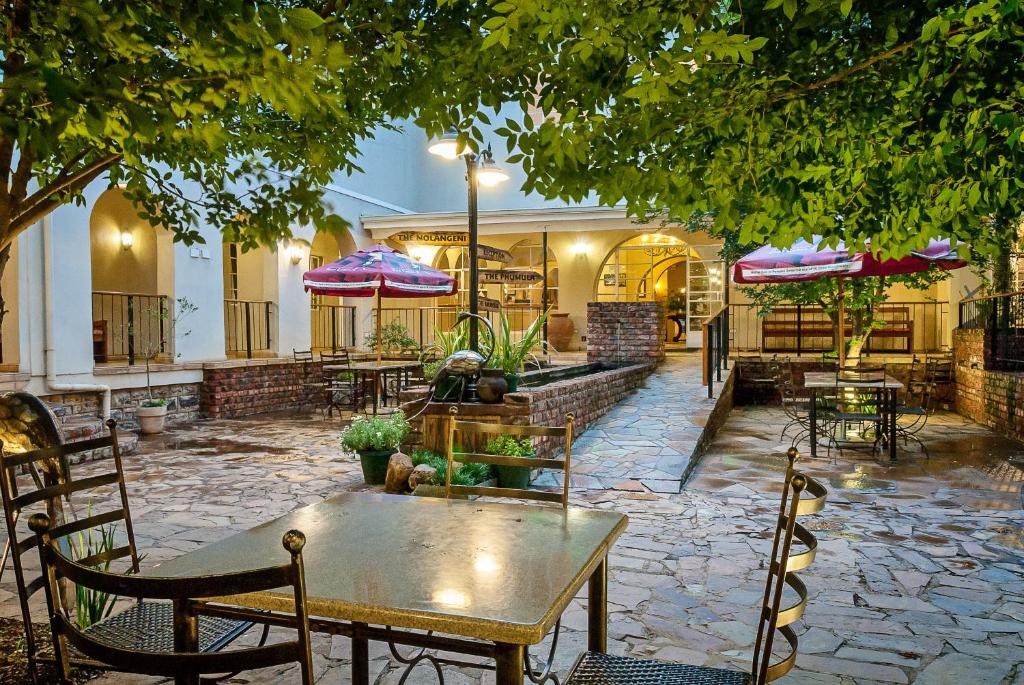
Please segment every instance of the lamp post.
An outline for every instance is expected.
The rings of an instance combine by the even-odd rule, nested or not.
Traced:
[[[479,315],[479,266],[478,243],[478,186],[493,187],[509,179],[508,175],[494,160],[490,145],[478,154],[464,147],[460,149],[457,132],[450,128],[444,135],[432,142],[428,149],[431,153],[446,159],[453,160],[460,156],[464,158],[466,165],[466,177],[468,188],[467,208],[468,222],[469,281],[469,312],[474,315]],[[470,318],[470,333],[469,338],[470,350],[479,351],[479,321],[475,316]]]

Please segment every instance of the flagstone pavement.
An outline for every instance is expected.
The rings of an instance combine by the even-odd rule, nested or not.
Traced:
[[[800,466],[829,486],[830,500],[823,513],[809,522],[820,542],[816,564],[802,574],[811,592],[806,616],[798,626],[800,649],[797,669],[783,682],[849,685],[875,683],[986,683],[1024,685],[1024,542],[1021,487],[1024,482],[1024,447],[950,413],[932,420],[922,437],[929,444],[930,460],[911,449],[894,467],[879,466],[865,456],[847,452],[841,460],[803,460]],[[771,408],[736,408],[681,492],[678,479],[710,409],[692,357],[670,358],[639,391],[582,434],[574,447],[573,505],[627,512],[631,524],[610,555],[610,648],[613,652],[742,669],[750,662],[756,610],[765,578],[764,563],[777,510],[785,446],[778,438],[785,416]],[[146,564],[172,557],[343,490],[361,489],[357,462],[340,454],[336,441],[340,424],[315,417],[277,416],[246,420],[201,422],[146,441],[127,466],[136,525]],[[315,636],[313,661],[318,683],[349,683],[349,649],[345,639]],[[565,669],[585,646],[585,597],[575,599],[564,616],[556,664]],[[379,683],[397,684],[402,671],[383,645],[371,645],[372,670]],[[296,682],[294,669],[242,673],[233,682]],[[446,669],[448,684],[493,683],[493,674],[467,669]],[[8,577],[0,585],[0,616],[17,613]],[[431,667],[421,665],[407,682],[436,683]],[[145,678],[110,673],[97,683],[155,682]]]

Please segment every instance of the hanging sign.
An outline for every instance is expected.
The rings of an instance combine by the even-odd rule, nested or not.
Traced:
[[[416,243],[428,245],[461,246],[467,246],[469,243],[469,234],[465,232],[447,231],[430,231],[424,232],[410,231],[395,234],[389,237],[394,240],[403,243]]]
[[[512,254],[508,251],[481,244],[478,244],[477,252],[479,259],[499,262],[506,265],[512,261]]]
[[[513,269],[506,270],[502,269],[480,269],[479,274],[480,282],[488,284],[528,284],[543,280],[543,275],[534,271]]]
[[[500,302],[496,299],[484,297],[478,297],[478,306],[480,310],[487,311],[496,311],[500,310],[501,306]]]

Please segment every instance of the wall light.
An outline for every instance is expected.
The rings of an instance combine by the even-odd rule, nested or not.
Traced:
[[[134,238],[132,232],[128,229],[122,229],[120,233],[120,242],[122,249],[127,251],[131,249],[134,243]]]
[[[298,241],[293,241],[287,246],[286,253],[290,259],[293,265],[298,265],[302,260],[304,256],[304,251],[302,246]]]
[[[422,263],[429,262],[433,256],[434,250],[428,246],[420,245],[410,246],[408,250],[410,256],[416,261]]]
[[[584,256],[590,252],[590,243],[582,236],[578,236],[575,240],[571,247],[572,254],[576,256]]]

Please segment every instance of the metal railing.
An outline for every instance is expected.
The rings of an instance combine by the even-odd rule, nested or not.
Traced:
[[[781,305],[767,315],[761,315],[757,304],[730,304],[732,320],[730,349],[734,351],[780,352],[800,354],[825,352],[835,349],[834,328],[832,321],[821,307],[813,305]],[[883,323],[871,333],[863,350],[867,353],[891,354],[926,353],[940,351],[949,344],[948,339],[950,306],[948,302],[886,302],[878,307],[874,319]],[[850,320],[846,324],[847,337],[852,333]]]
[[[465,307],[453,305],[445,306],[398,308],[382,308],[382,326],[396,321],[401,323],[409,332],[411,337],[417,341],[421,347],[429,345],[433,342],[435,329],[445,331],[453,326],[458,315]],[[544,308],[533,306],[511,305],[502,309],[507,317],[513,334],[522,332],[542,314]],[[496,331],[499,329],[499,312],[492,310],[481,313],[492,323]],[[376,320],[375,310],[366,330],[375,330]]]
[[[313,350],[335,352],[340,349],[356,346],[355,326],[356,308],[350,305],[324,304],[311,304],[311,346]]]
[[[1024,370],[1024,290],[962,300],[959,304],[959,329],[981,329],[986,331],[985,356],[985,368],[992,370],[1015,371]]]
[[[252,358],[255,352],[263,352],[271,350],[271,314],[273,303],[269,301],[252,301],[232,299],[226,299],[224,303],[225,309],[225,350],[228,355],[238,355],[243,354],[248,358]]]
[[[730,329],[730,305],[722,305],[713,315],[702,323],[702,383],[707,386],[708,398],[713,398],[713,388],[716,381],[721,382],[723,369],[727,369],[729,351]]]
[[[124,361],[130,366],[149,357],[172,355],[173,341],[167,339],[166,332],[170,330],[169,320],[172,315],[169,306],[169,297],[162,295],[105,291],[93,291],[92,297],[93,339],[93,355],[95,363],[105,363],[113,361]]]

